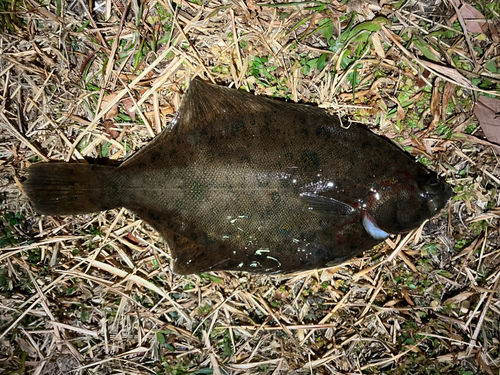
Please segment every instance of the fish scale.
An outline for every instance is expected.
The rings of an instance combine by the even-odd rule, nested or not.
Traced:
[[[217,270],[238,270],[261,273],[291,272],[339,264],[374,246],[390,233],[401,233],[416,227],[439,211],[452,195],[450,188],[392,143],[355,124],[345,129],[337,118],[318,108],[274,100],[193,80],[185,95],[171,129],[166,130],[120,167],[110,167],[60,163],[42,163],[31,166],[24,188],[37,211],[48,215],[86,213],[123,206],[134,212],[160,232],[171,248],[174,273],[186,274]]]

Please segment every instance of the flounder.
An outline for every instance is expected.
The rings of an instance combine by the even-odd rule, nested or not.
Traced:
[[[83,214],[125,206],[156,229],[170,246],[175,274],[188,274],[214,270],[238,270],[259,273],[273,273],[306,270],[339,264],[376,245],[391,234],[408,232],[439,212],[451,196],[451,188],[392,143],[355,124],[347,128],[342,127],[338,118],[319,108],[283,102],[193,80],[185,94],[172,128],[165,131],[142,150],[118,167],[63,163],[42,163],[31,166],[24,188],[36,211],[48,215]]]

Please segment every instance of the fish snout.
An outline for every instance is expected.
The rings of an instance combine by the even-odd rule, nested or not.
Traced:
[[[452,196],[453,191],[450,185],[444,182],[439,181],[439,186],[436,192],[428,198],[427,203],[428,209],[431,215],[433,215],[438,212],[443,208],[444,208]]]

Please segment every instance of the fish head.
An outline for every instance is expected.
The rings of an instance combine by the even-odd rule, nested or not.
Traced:
[[[424,175],[419,179],[416,180],[420,191],[419,195],[425,208],[428,213],[429,217],[431,217],[438,213],[448,202],[452,195],[452,190],[450,186],[436,177],[430,174],[431,175]]]
[[[389,185],[376,190],[376,195],[377,199],[369,205],[368,211],[376,225],[385,232],[394,234],[407,232],[421,225],[425,220],[429,219],[438,213],[447,203],[452,195],[452,190],[450,186],[423,168],[412,175],[407,172],[403,173],[397,178],[391,181]]]

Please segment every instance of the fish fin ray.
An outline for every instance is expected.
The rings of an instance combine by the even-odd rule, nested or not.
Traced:
[[[99,165],[63,163],[39,163],[31,166],[28,171],[28,178],[23,185],[23,189],[32,203],[36,213],[48,215],[62,215],[85,214],[119,207],[118,195],[110,188],[116,167],[103,166]]]
[[[144,221],[153,227],[167,243],[169,247],[171,255],[173,272],[178,275],[186,275],[222,269],[227,269],[227,265],[232,262],[227,252],[221,251],[215,252],[203,245],[199,244],[183,235],[173,228],[177,224],[166,219],[172,214],[154,210],[150,210],[139,207],[129,208]],[[185,233],[192,233],[188,228]]]
[[[307,115],[315,115],[319,117],[327,117],[331,121],[339,121],[334,117],[329,115],[324,111],[318,108],[310,106],[297,104],[291,107],[289,103],[260,96],[253,95],[247,92],[207,83],[197,79],[193,79],[182,101],[176,122],[177,131],[188,131],[194,128],[199,128],[208,125],[225,118],[236,118],[246,115],[256,113],[260,114],[267,113],[278,113],[284,110],[288,112],[293,111],[301,112]]]
[[[332,198],[320,196],[310,193],[301,193],[301,199],[306,206],[306,208],[312,213],[316,213],[321,215],[332,216],[349,216],[354,215],[358,212],[355,208],[348,204]]]
[[[205,246],[196,243],[180,234],[170,230],[168,235],[163,235],[164,238],[167,238],[171,245],[172,264],[173,272],[179,275],[186,275],[203,272],[207,272],[213,270],[226,269],[225,265],[231,263],[231,259],[227,257],[225,252],[220,251],[215,253]]]

